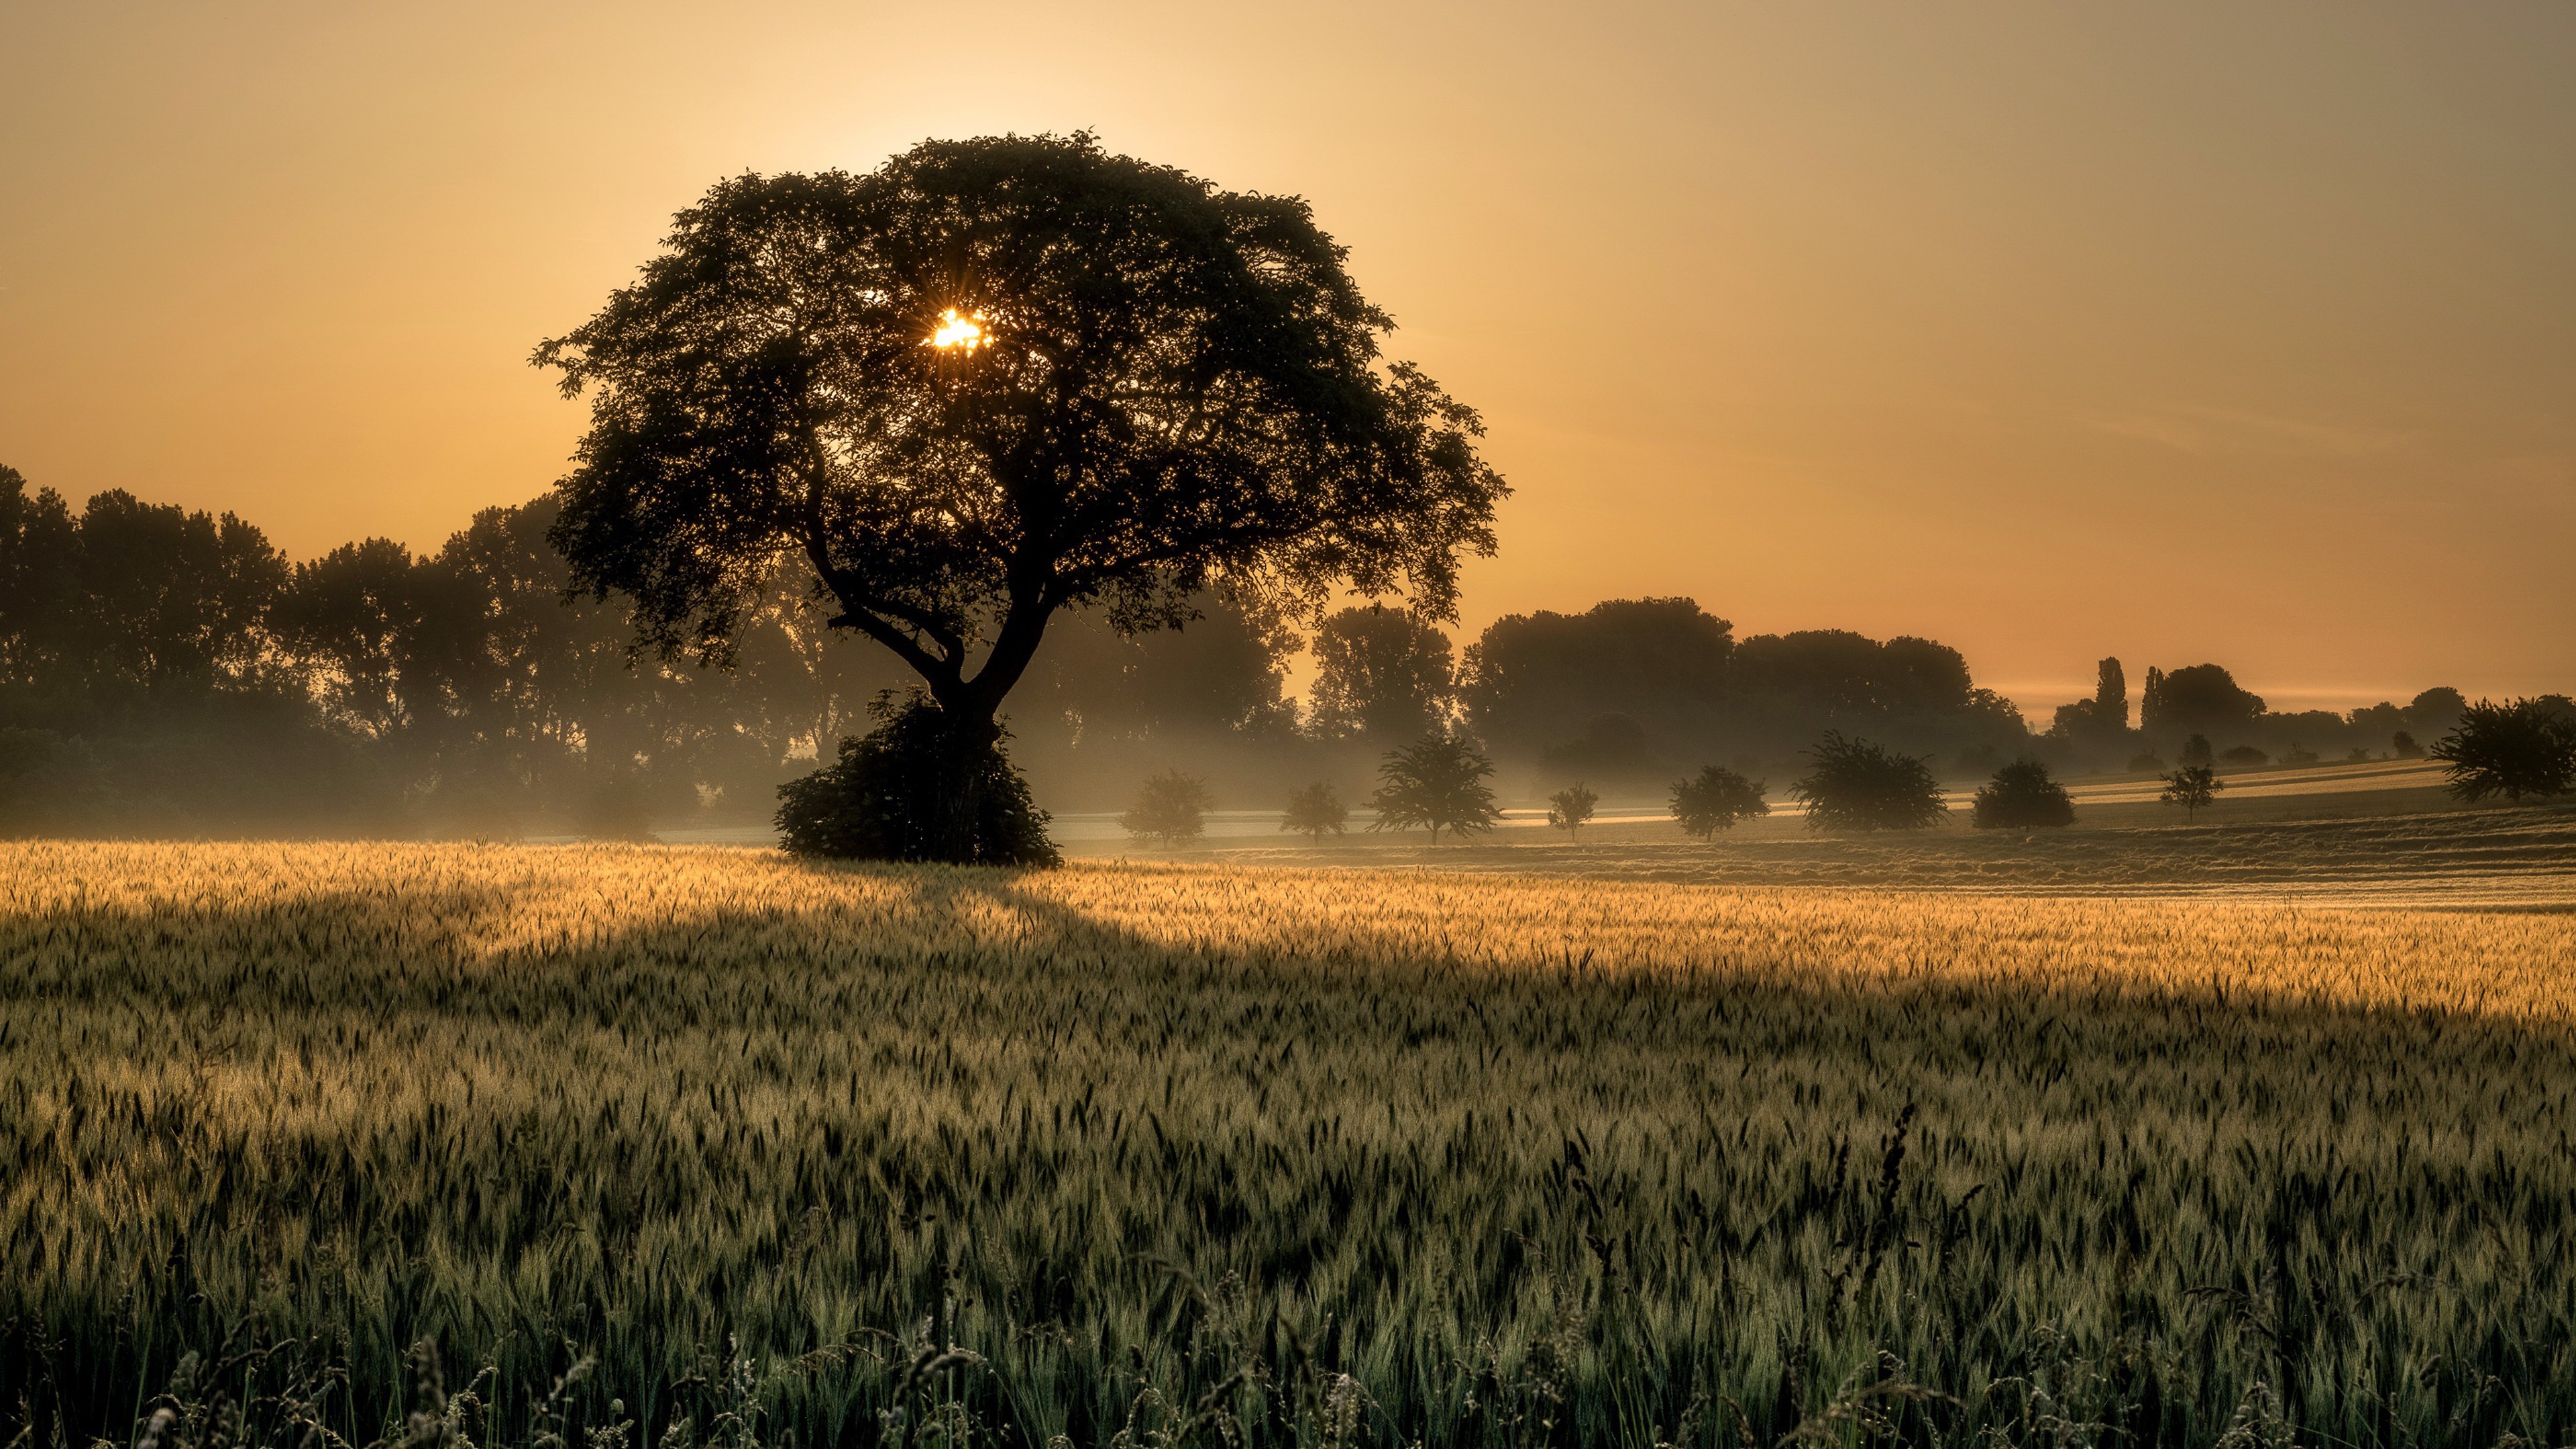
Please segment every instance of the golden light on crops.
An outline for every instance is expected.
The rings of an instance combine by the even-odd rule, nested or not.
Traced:
[[[939,325],[925,344],[942,350],[961,349],[969,353],[991,340],[983,326],[983,313],[961,315],[957,308],[944,309]]]

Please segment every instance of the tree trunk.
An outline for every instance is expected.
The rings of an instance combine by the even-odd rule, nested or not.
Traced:
[[[972,863],[980,858],[979,823],[984,812],[983,789],[989,774],[989,761],[1002,732],[992,711],[978,711],[970,704],[960,707],[941,703],[945,737],[928,844],[931,858],[952,863]]]

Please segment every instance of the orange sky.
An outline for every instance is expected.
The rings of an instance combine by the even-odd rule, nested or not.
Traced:
[[[650,253],[670,214],[728,172],[872,166],[920,137],[1094,127],[1112,149],[1187,167],[1229,187],[1303,193],[1402,328],[1393,344],[1488,416],[1490,455],[1514,482],[1500,557],[1471,571],[1464,623],[1613,596],[1685,592],[1749,632],[1827,625],[1942,638],[2027,706],[2083,692],[2100,653],[2143,667],[2220,660],[2279,707],[2346,704],[2443,682],[2492,693],[2576,687],[2576,6],[2565,4],[1416,5],[1341,6],[23,4],[0,14],[0,460],[77,499],[103,488],[249,515],[298,556],[368,532],[432,546],[479,505],[523,500],[553,481],[583,420],[524,360],[535,341],[579,322]]]

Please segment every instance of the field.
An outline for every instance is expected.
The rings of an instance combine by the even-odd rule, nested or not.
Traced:
[[[1085,861],[1044,874],[808,867],[762,851],[665,847],[0,845],[0,1440],[130,1442],[158,1402],[179,1417],[157,1444],[754,1443],[1732,1445],[1802,1440],[2035,1443],[2563,1443],[2576,1431],[2576,915],[2539,910],[2358,908],[2171,893],[2146,898],[1610,878],[1641,866],[1322,869]],[[426,1338],[445,1362],[444,1396],[405,1352]]]

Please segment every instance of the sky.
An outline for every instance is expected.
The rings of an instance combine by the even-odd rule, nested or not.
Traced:
[[[2029,710],[2089,692],[2094,661],[2226,664],[2277,708],[2344,707],[2448,682],[2477,696],[2576,688],[2576,5],[2527,3],[1795,4],[739,4],[735,6],[0,2],[0,460],[76,501],[104,488],[249,517],[297,557],[372,534],[431,549],[479,507],[527,500],[558,478],[585,416],[526,361],[536,343],[578,325],[653,252],[672,215],[724,175],[874,166],[922,138],[1093,129],[1109,149],[1188,169],[1230,189],[1303,195],[1399,328],[1388,344],[1485,415],[1487,455],[1512,482],[1497,556],[1468,570],[1462,637],[1502,614],[1687,594],[1746,634],[1825,626],[1942,639]]]

